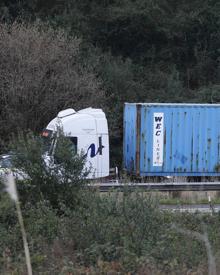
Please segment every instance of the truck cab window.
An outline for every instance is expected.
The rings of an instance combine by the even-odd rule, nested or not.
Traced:
[[[71,146],[70,144],[72,152],[75,154],[77,153],[77,141],[78,141],[77,137],[68,137],[71,142]]]
[[[61,164],[63,160],[62,151],[62,150],[64,147],[69,150],[70,150],[73,156],[77,154],[77,137],[64,137],[64,139],[61,138],[61,141],[58,137],[55,147],[54,162],[56,164]],[[61,156],[60,154],[61,152]]]
[[[53,143],[54,145],[54,140],[55,140],[54,136],[53,131],[45,129],[41,134],[42,139],[43,143],[43,151],[49,153],[47,154],[51,154]]]

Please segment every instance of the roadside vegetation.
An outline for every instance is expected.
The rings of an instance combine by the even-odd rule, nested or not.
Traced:
[[[138,189],[133,191],[125,187],[122,193],[114,191],[102,195],[94,188],[88,187],[88,183],[83,177],[83,158],[76,156],[74,160],[68,141],[65,137],[60,137],[59,165],[55,167],[48,167],[43,164],[41,156],[43,145],[40,139],[32,134],[20,135],[20,139],[10,146],[15,155],[12,160],[18,171],[22,171],[26,178],[17,182],[23,216],[30,250],[33,274],[207,274],[210,267],[214,270],[219,267],[220,239],[219,227],[220,223],[219,214],[208,215],[164,212],[159,209],[158,199],[150,193],[147,194]],[[0,252],[0,274],[25,274],[26,270],[22,240],[14,205],[5,192],[3,183],[1,183],[0,204]],[[212,249],[207,251],[205,239]]]

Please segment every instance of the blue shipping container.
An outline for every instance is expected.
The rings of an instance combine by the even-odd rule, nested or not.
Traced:
[[[142,176],[165,176],[169,175],[186,176],[220,176],[220,104],[172,104],[150,103],[125,103],[124,112],[124,167],[130,173]]]

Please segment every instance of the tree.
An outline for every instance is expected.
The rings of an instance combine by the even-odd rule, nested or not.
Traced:
[[[93,73],[89,72],[87,68],[81,65],[78,59],[80,43],[80,39],[73,37],[68,37],[62,29],[56,31],[47,25],[38,23],[32,25],[15,23],[11,25],[3,24],[0,25],[0,57],[1,61],[0,68],[0,120],[1,136],[4,140],[18,129],[38,131],[57,114],[58,111],[67,107],[80,108],[91,106],[96,107],[100,106],[104,97],[102,89],[100,87],[100,82]]]

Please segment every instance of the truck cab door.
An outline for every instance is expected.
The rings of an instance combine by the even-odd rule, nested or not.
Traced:
[[[96,137],[98,138],[98,142],[97,159],[98,163],[97,164],[97,177],[105,177],[109,175],[109,144],[108,135],[106,134],[100,134]]]

